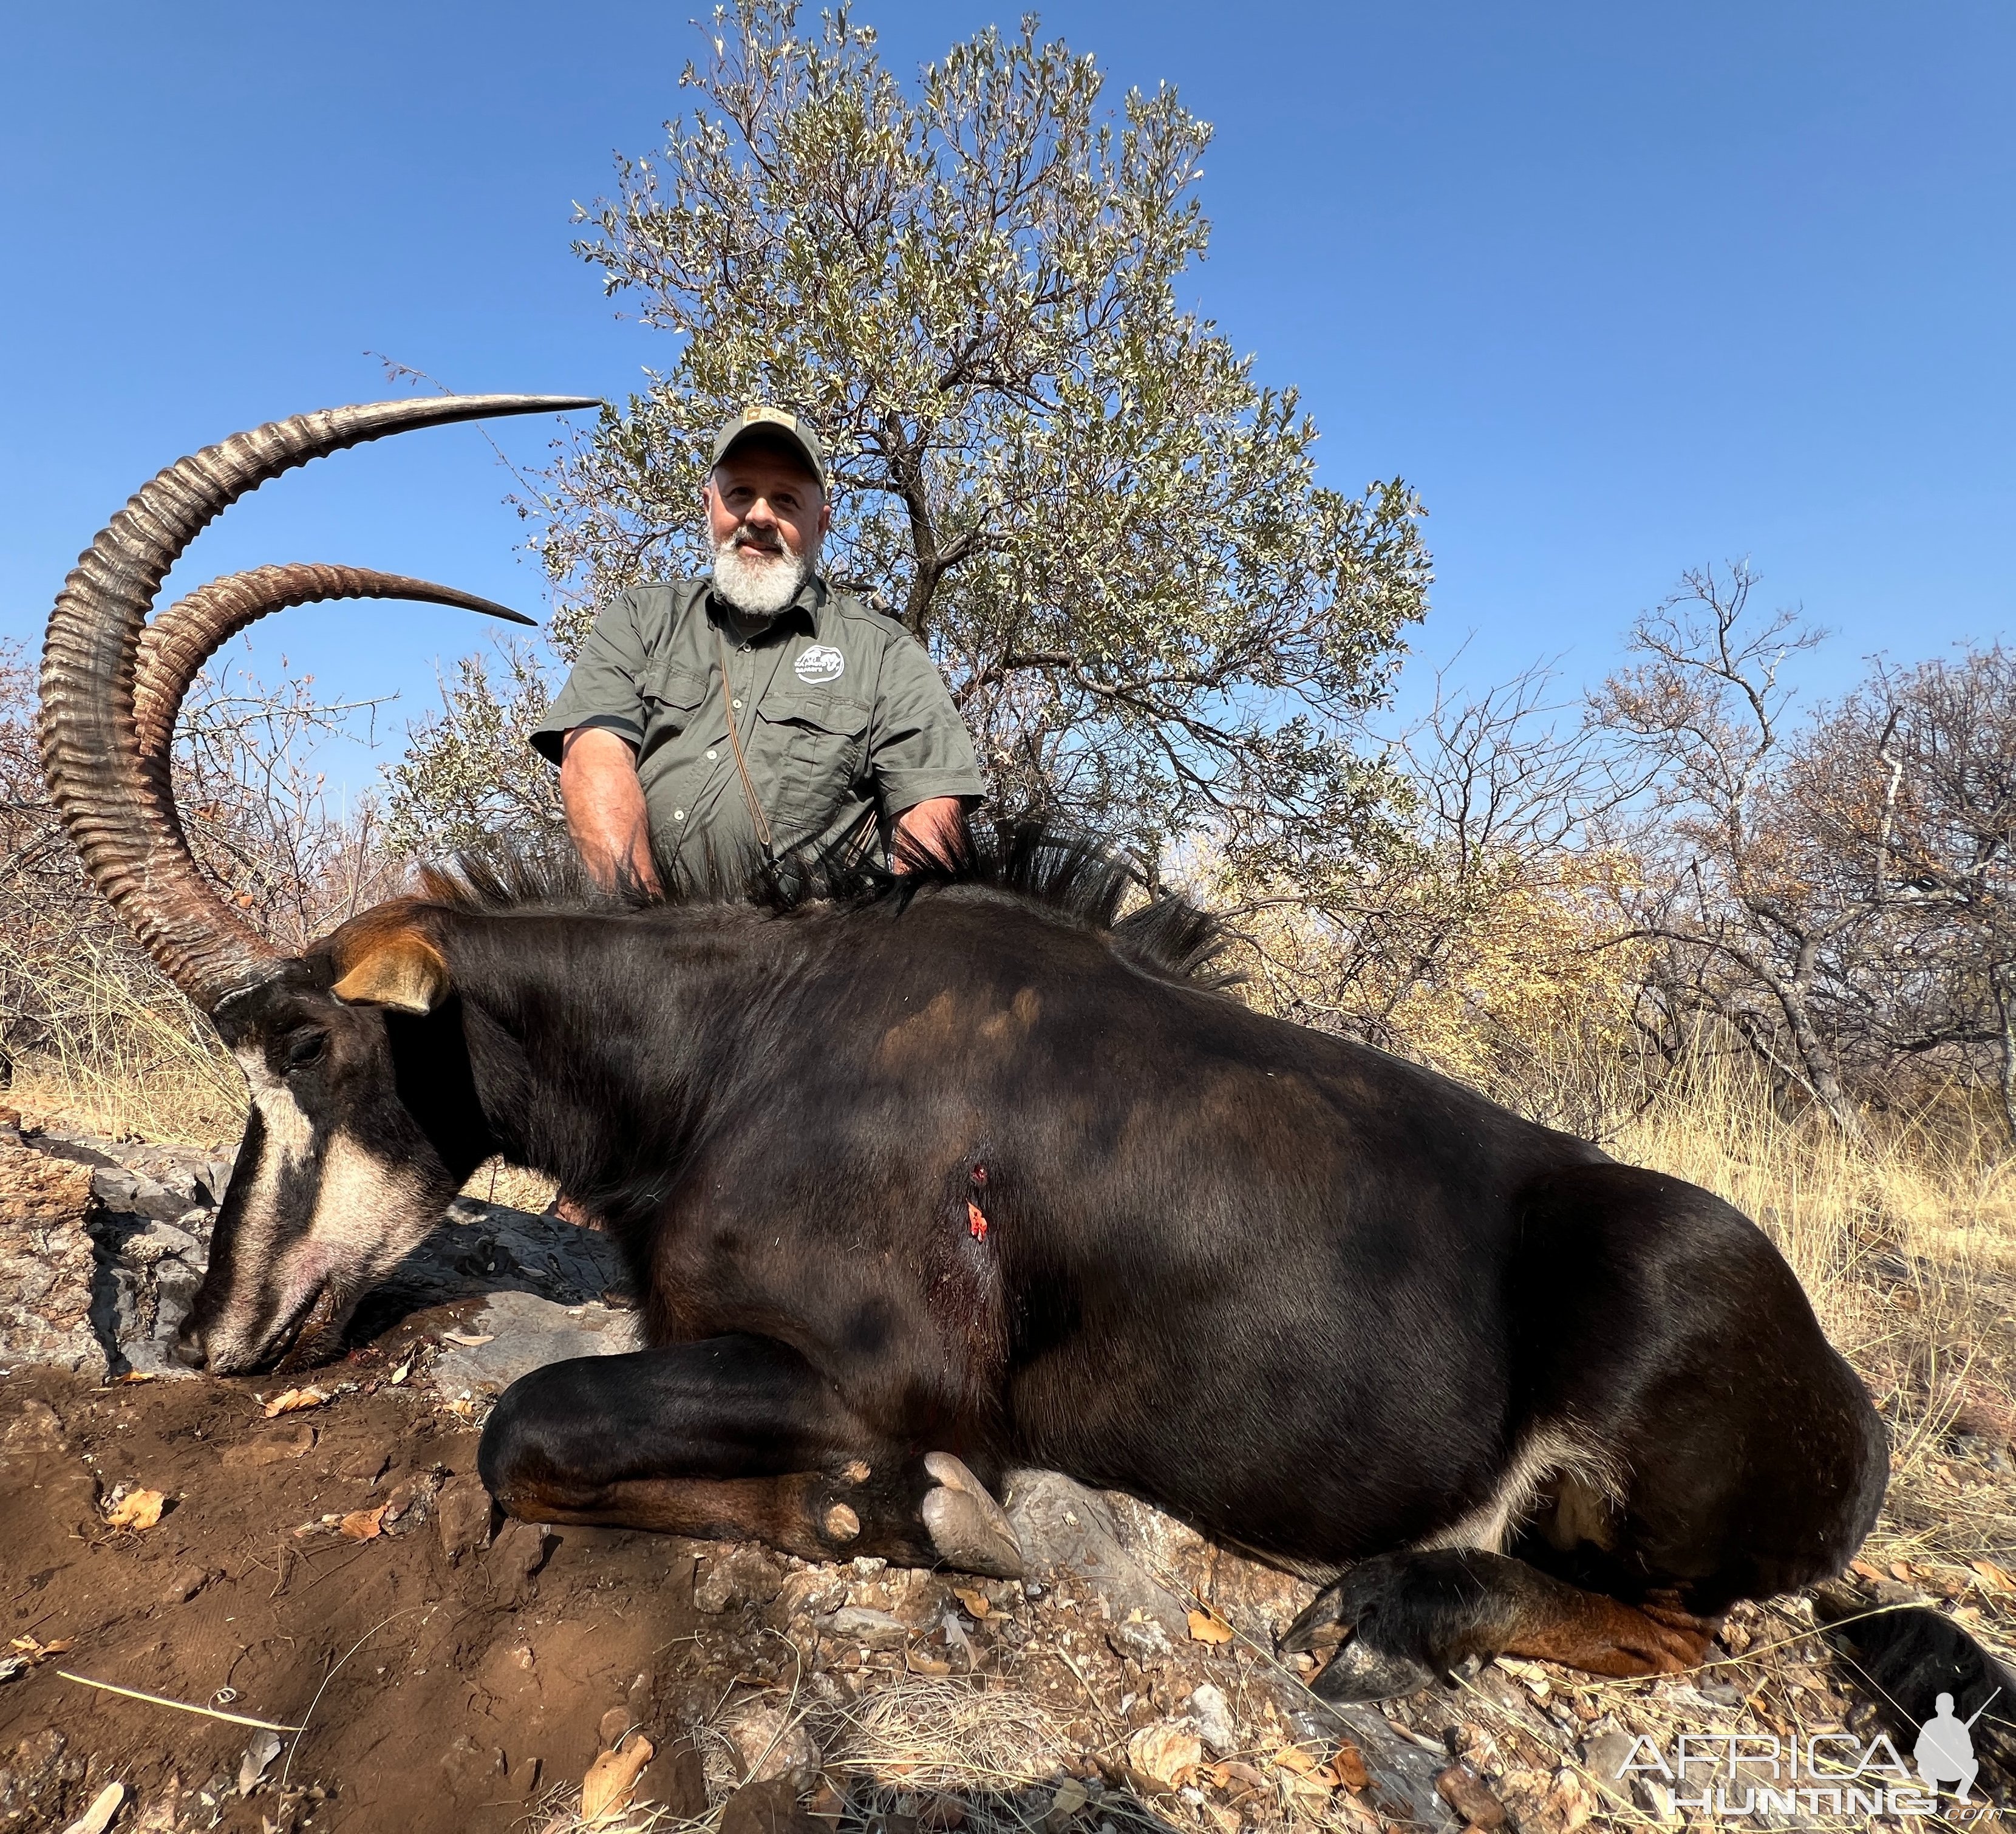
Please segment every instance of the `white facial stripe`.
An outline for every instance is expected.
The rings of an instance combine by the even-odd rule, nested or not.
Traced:
[[[338,1131],[329,1138],[308,1238],[324,1264],[340,1267],[371,1281],[381,1277],[430,1230],[447,1199],[437,1197],[424,1173],[409,1165],[396,1164],[378,1156],[353,1137]]]
[[[283,1081],[270,1072],[261,1054],[250,1049],[235,1054],[246,1076],[263,1130],[261,1150],[239,1201],[232,1259],[233,1277],[226,1305],[206,1335],[212,1361],[228,1363],[257,1356],[278,1320],[293,1314],[326,1280],[352,1298],[383,1277],[425,1235],[437,1220],[453,1191],[437,1191],[420,1168],[389,1161],[341,1130],[325,1133],[319,1154],[314,1124]],[[313,1182],[313,1206],[305,1230],[292,1234],[281,1211],[281,1195],[289,1183]]]

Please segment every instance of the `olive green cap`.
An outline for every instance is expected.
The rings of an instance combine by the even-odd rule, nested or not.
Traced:
[[[821,445],[809,424],[792,411],[766,404],[751,405],[721,427],[714,445],[710,468],[718,466],[734,447],[747,438],[756,436],[788,445],[805,459],[824,492],[829,485]]]

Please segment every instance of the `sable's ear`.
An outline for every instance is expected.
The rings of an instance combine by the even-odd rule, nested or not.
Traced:
[[[432,942],[416,930],[402,928],[372,939],[362,953],[353,959],[331,990],[336,997],[347,1003],[373,1003],[416,1014],[428,1014],[448,992],[449,981],[445,964]]]

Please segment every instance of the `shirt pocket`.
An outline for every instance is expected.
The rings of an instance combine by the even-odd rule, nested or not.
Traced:
[[[707,697],[707,683],[703,676],[679,668],[660,665],[647,673],[641,686],[645,711],[645,749],[681,733],[690,723]]]
[[[866,704],[828,694],[772,692],[758,712],[763,739],[758,794],[774,794],[779,807],[822,822],[839,806],[862,772],[870,713]],[[756,758],[751,758],[752,773],[758,769]]]

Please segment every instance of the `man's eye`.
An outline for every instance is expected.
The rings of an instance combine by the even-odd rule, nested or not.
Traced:
[[[315,1031],[298,1034],[289,1043],[286,1054],[287,1067],[290,1069],[301,1068],[320,1060],[326,1053],[328,1040],[326,1032]]]

